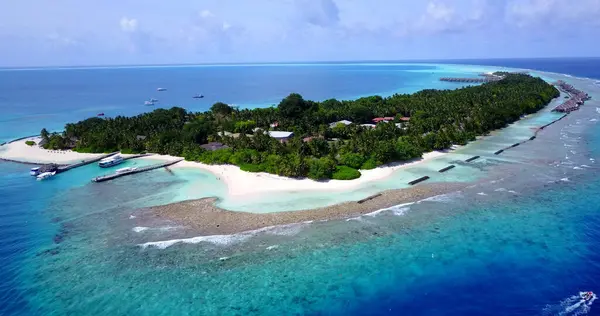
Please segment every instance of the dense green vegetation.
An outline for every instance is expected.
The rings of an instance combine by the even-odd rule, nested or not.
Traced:
[[[24,142],[26,143],[25,144],[29,146],[33,146],[36,145],[35,141],[29,140]]]
[[[308,177],[314,179],[351,179],[361,176],[357,169],[372,169],[379,165],[421,157],[423,152],[447,149],[453,144],[464,144],[478,136],[518,120],[522,115],[537,112],[560,93],[557,89],[538,78],[517,74],[507,74],[504,80],[453,90],[424,90],[414,94],[398,94],[385,98],[378,96],[366,97],[351,101],[328,100],[321,102],[306,101],[298,94],[290,94],[275,107],[258,109],[238,109],[218,102],[207,112],[191,113],[182,108],[160,109],[133,117],[92,118],[73,124],[67,124],[63,133],[50,135],[43,129],[42,134],[46,147],[55,149],[69,147],[80,152],[110,152],[119,150],[127,153],[149,152],[182,156],[189,160],[213,164],[234,164],[249,172],[266,172],[292,177]],[[260,131],[252,132],[257,127],[263,130],[273,130],[270,125],[277,122],[275,130],[295,132],[288,142],[282,143]],[[379,123],[376,128],[362,127],[362,123],[370,123],[374,117],[395,117],[394,123],[404,123],[400,128],[391,123]],[[203,150],[199,145],[218,140],[229,147],[212,151]],[[348,119],[356,124],[339,124],[330,128],[329,123]],[[223,132],[240,133],[232,136],[221,136]],[[400,121],[400,117],[411,117],[409,122]]]

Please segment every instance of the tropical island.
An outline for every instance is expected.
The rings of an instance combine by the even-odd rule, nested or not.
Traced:
[[[412,94],[398,94],[388,97],[372,96],[350,101],[329,100],[318,102],[303,99],[301,95],[292,93],[275,106],[267,108],[239,109],[223,103],[216,103],[207,112],[193,113],[179,107],[160,109],[133,117],[91,118],[75,123],[66,124],[64,132],[51,134],[43,128],[41,135],[43,148],[56,150],[71,149],[80,153],[104,153],[108,152],[137,153],[149,152],[183,157],[187,160],[210,164],[232,164],[247,172],[264,172],[289,177],[305,177],[316,180],[332,179],[348,180],[360,177],[360,170],[368,170],[386,164],[420,158],[426,152],[449,149],[452,145],[463,145],[481,135],[506,126],[524,115],[536,112],[561,94],[556,88],[542,80],[525,74],[494,73],[504,79],[454,90],[425,90]]]

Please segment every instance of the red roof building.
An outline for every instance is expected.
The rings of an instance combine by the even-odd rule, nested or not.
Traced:
[[[372,120],[374,123],[385,122],[393,121],[394,119],[394,117],[377,117],[379,118],[375,118]]]

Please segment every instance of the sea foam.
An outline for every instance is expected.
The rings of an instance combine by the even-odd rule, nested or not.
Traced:
[[[203,242],[225,246],[243,242],[260,233],[284,236],[290,236],[299,233],[304,227],[313,221],[306,221],[304,222],[291,224],[271,226],[258,229],[235,234],[225,235],[218,235],[200,236],[189,238],[176,239],[163,241],[149,242],[137,245],[144,249],[151,247],[161,249],[165,249],[171,246],[179,243],[192,244],[197,244]]]
[[[452,202],[457,199],[463,196],[461,191],[457,191],[455,192],[438,195],[421,200],[416,203],[419,204],[423,202],[430,202],[447,203]]]

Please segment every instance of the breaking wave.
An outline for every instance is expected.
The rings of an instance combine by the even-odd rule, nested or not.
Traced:
[[[204,242],[222,246],[231,245],[242,242],[261,233],[284,236],[290,236],[299,233],[304,227],[313,221],[305,221],[305,222],[283,225],[272,226],[235,234],[225,235],[220,235],[200,236],[189,238],[175,239],[162,241],[148,242],[137,245],[143,249],[151,247],[161,249],[165,249],[171,246],[179,243],[190,244],[195,244]]]

